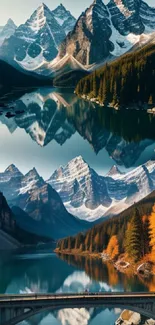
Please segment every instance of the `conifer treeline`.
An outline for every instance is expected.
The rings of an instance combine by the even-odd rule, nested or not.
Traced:
[[[80,80],[76,88],[76,94],[80,96],[85,95],[89,97],[90,99],[93,98],[97,99],[101,104],[106,105],[126,107],[127,105],[136,104],[140,106],[145,103],[152,105],[155,103],[155,43],[140,50],[130,54],[126,54],[115,62],[106,64],[104,67],[94,72],[88,76]]]
[[[58,241],[57,246],[57,251],[64,252],[66,251],[71,252],[72,250],[81,252],[96,253],[100,253],[104,252],[110,256],[110,258],[115,259],[119,254],[125,253],[133,260],[138,261],[146,255],[149,254],[155,257],[155,205],[153,206],[149,201],[148,206],[146,200],[146,206],[143,202],[141,206],[136,204],[125,213],[119,216],[106,221],[99,225],[94,226],[93,228],[89,230],[85,233],[79,233],[77,236],[65,238]]]

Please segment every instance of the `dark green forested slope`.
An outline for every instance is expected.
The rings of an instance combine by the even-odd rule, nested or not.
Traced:
[[[132,105],[135,103],[139,105],[139,107],[144,107],[144,103],[152,105],[155,103],[155,44],[151,44],[138,51],[123,56],[118,60],[108,64],[82,79],[81,79],[76,88],[76,94],[80,96],[85,95],[89,99],[94,98],[104,105],[110,104],[112,106],[118,106],[124,107],[127,105]]]

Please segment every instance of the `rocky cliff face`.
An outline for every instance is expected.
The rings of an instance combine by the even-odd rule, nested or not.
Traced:
[[[113,44],[109,40],[111,33],[109,18],[109,14],[106,7],[101,0],[97,0],[83,13],[82,13],[77,22],[73,31],[69,33],[69,34],[61,45],[60,48],[59,57],[61,58],[67,54],[74,56],[81,64],[87,65],[106,58],[113,49]]]
[[[155,19],[154,17],[155,9],[150,7],[144,2],[140,0],[129,0],[125,1],[121,0],[112,0],[105,6],[102,0],[95,0],[91,6],[80,16],[73,31],[69,33],[60,46],[60,52],[59,50],[58,60],[68,53],[73,56],[81,63],[85,65],[89,65],[101,62],[102,61],[108,60],[113,56],[119,56],[130,50],[135,44],[148,41],[149,37],[149,33],[153,33],[155,30]]]

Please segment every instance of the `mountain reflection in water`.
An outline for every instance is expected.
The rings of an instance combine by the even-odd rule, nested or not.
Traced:
[[[0,118],[1,122],[7,125],[12,133],[18,128],[24,129],[29,136],[41,147],[46,147],[50,142],[55,141],[57,145],[62,146],[68,142],[78,134],[84,141],[84,145],[87,151],[92,150],[96,156],[104,150],[113,161],[119,165],[128,168],[145,162],[149,159],[154,158],[155,136],[155,117],[145,112],[127,110],[121,111],[116,111],[113,109],[100,107],[91,102],[87,102],[79,98],[74,94],[63,90],[47,88],[41,88],[31,93],[27,93],[13,103],[14,111],[24,111],[24,113],[19,114],[11,118],[9,122],[2,115]],[[90,165],[92,160],[86,159]]]

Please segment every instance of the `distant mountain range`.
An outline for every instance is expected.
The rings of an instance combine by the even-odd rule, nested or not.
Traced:
[[[55,10],[51,11],[46,5],[42,4],[25,23],[14,29],[14,33],[4,41],[0,49],[0,56],[4,58],[12,64],[16,62],[25,69],[31,71],[35,71],[40,74],[51,75],[57,65],[59,73],[64,74],[64,71],[79,71],[79,66],[84,71],[93,69],[97,66],[112,60],[129,51],[134,50],[148,43],[155,41],[155,8],[150,7],[148,4],[141,0],[110,0],[106,6],[102,0],[94,0],[92,4],[86,11],[81,14],[77,21],[67,9],[62,5],[58,6]],[[65,62],[60,61],[67,57]]]
[[[61,238],[67,235],[74,234],[81,230],[87,229],[90,225],[80,220],[68,213],[64,206],[58,193],[48,184],[40,177],[35,168],[24,175],[18,170],[16,166],[10,165],[4,172],[0,174],[0,188],[6,198],[9,205],[12,209],[13,213],[15,217],[15,221],[20,229],[39,236],[56,239]]]
[[[119,213],[131,205],[149,194],[155,189],[155,161],[149,161],[145,164],[136,168],[129,172],[125,173],[121,173],[115,165],[106,176],[99,176],[80,156],[69,162],[67,166],[61,167],[53,173],[53,174],[47,182],[58,192],[68,211],[82,219],[93,221],[105,216],[111,216]]]
[[[94,222],[104,217],[110,217],[119,213],[149,194],[155,189],[155,161],[149,161],[145,164],[134,169],[126,173],[121,173],[115,165],[106,176],[99,175],[84,161],[82,157],[77,157],[68,163],[66,167],[61,167],[53,173],[51,177],[45,182],[42,177],[38,174],[35,168],[24,175],[14,165],[10,165],[4,172],[0,174],[0,188],[7,200],[15,216],[15,220],[20,228],[40,236],[44,236],[55,239],[67,236],[89,228],[91,224],[84,221]]]

